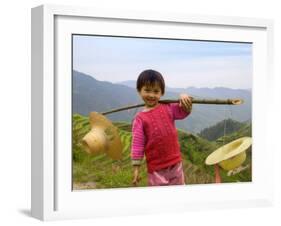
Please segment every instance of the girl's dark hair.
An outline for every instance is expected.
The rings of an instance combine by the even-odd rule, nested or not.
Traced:
[[[146,70],[142,72],[141,72],[137,80],[136,87],[139,92],[141,91],[142,87],[147,85],[148,86],[152,86],[156,84],[158,84],[160,87],[162,93],[164,96],[165,90],[165,82],[163,76],[157,71],[149,69],[150,70]]]

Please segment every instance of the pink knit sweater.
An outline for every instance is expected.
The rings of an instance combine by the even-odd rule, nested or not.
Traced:
[[[179,107],[179,104],[160,104],[155,108],[149,111],[145,112],[141,112],[137,114],[133,122],[133,126],[132,130],[133,134],[132,141],[132,151],[131,156],[134,164],[139,164],[141,159],[143,159],[144,155],[146,156],[147,165],[150,172],[156,170],[175,164],[181,160],[177,134],[174,122],[176,120],[185,118],[189,114]]]

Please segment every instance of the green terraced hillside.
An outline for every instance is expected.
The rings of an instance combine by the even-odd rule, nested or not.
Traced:
[[[73,147],[73,189],[113,188],[132,187],[132,169],[130,157],[131,135],[131,125],[125,122],[113,122],[118,127],[123,146],[122,159],[117,161],[116,160],[112,160],[103,154],[94,156],[95,155],[90,155],[85,152],[80,142],[82,138],[90,129],[88,118],[75,113],[73,116]],[[197,136],[179,129],[178,132],[179,140],[183,156],[183,163],[185,174],[186,184],[206,184],[214,182],[214,170],[212,166],[206,166],[204,162],[207,156],[220,146],[220,142],[210,142]],[[251,168],[250,168],[234,176],[227,176],[227,172],[222,172],[223,182],[251,181]],[[139,186],[146,186],[147,177],[145,164],[143,164],[141,168],[141,177],[142,179]],[[247,163],[251,164],[251,157],[247,157]]]

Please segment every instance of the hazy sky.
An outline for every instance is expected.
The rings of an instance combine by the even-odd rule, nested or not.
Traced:
[[[252,45],[247,43],[235,43],[217,42],[197,41],[177,40],[155,39],[133,38],[73,35],[73,69],[93,76],[96,79],[104,81],[117,82],[129,80],[136,80],[138,76],[143,70],[152,69],[159,71],[164,77],[167,86],[172,87],[183,88],[192,86],[197,87],[226,87],[230,88],[251,89],[252,85]]]

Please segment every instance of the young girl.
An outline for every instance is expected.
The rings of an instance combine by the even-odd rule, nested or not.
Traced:
[[[177,132],[174,120],[183,119],[190,114],[192,107],[192,102],[188,95],[184,94],[180,94],[179,103],[171,104],[163,104],[159,103],[160,97],[164,95],[165,91],[165,83],[163,77],[159,72],[152,70],[144,70],[139,76],[137,82],[137,90],[140,96],[143,100],[145,104],[144,110],[136,115],[133,121],[132,132],[132,142],[131,153],[133,168],[133,184],[136,186],[140,180],[139,171],[143,157],[145,156],[148,174],[148,185],[152,186],[167,185],[180,185],[185,184],[180,150],[180,146],[178,140]]]

